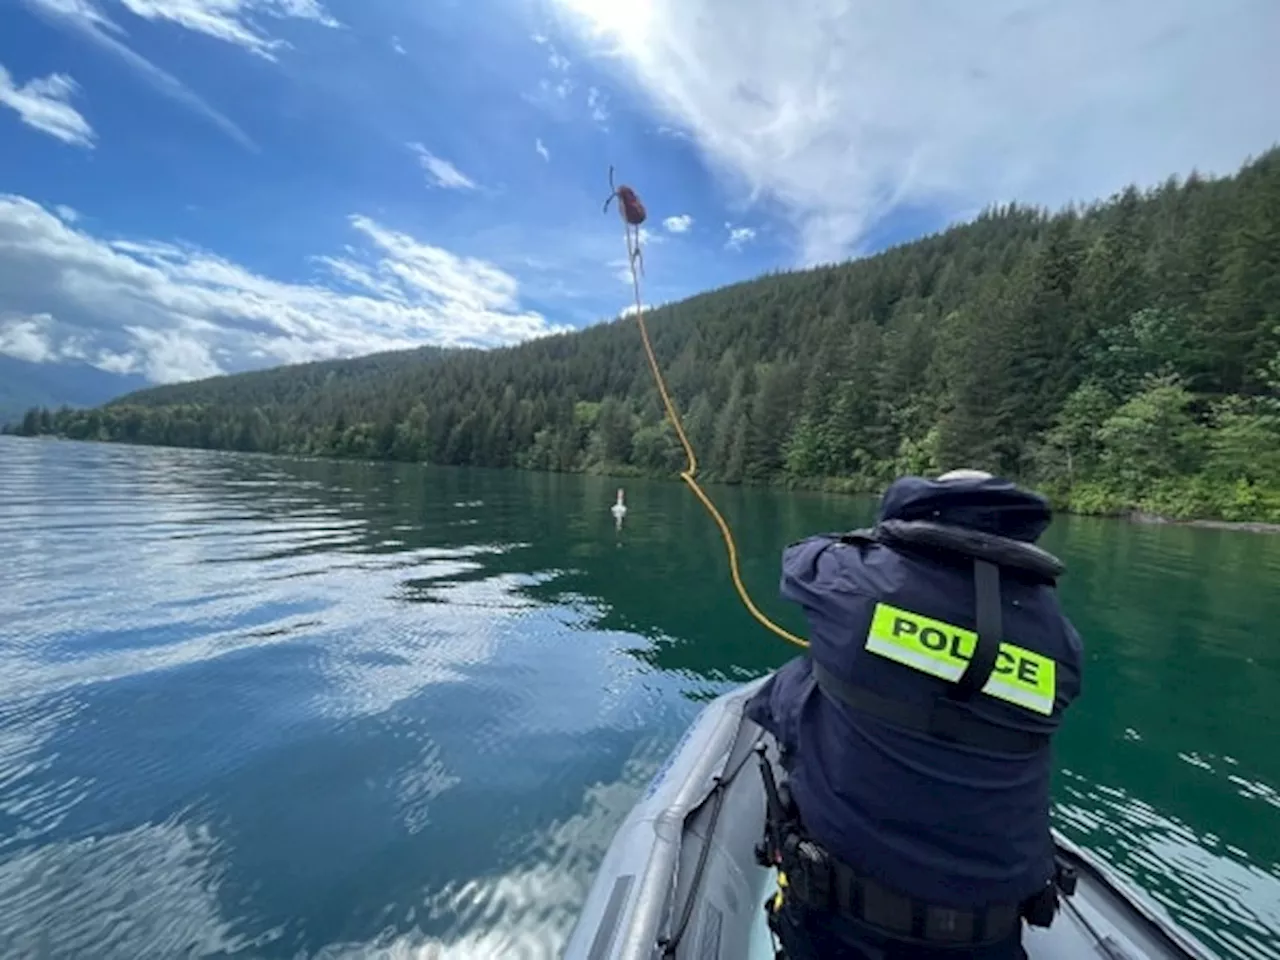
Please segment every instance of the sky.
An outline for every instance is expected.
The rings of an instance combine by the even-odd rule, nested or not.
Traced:
[[[613,319],[630,298],[620,220],[603,209],[610,165],[645,201],[645,299],[663,303],[760,274],[866,255],[1012,200],[1055,207],[1190,173],[1225,174],[1280,141],[1280,4],[1273,0],[893,0],[34,0],[0,0],[0,353],[36,364],[81,363],[162,383],[254,368],[424,345],[493,347]]]

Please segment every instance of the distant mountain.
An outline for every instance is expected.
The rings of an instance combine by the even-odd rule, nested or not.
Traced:
[[[1280,522],[1280,151],[1277,147],[1230,177],[1189,177],[1053,213],[1014,204],[989,210],[970,222],[851,263],[767,276],[659,308],[647,316],[654,347],[705,479],[876,490],[896,476],[968,465],[1023,479],[1082,513],[1136,509],[1163,515]],[[495,467],[672,475],[685,461],[656,391],[634,319],[625,319],[491,351],[415,352],[282,368],[145,390],[93,410],[32,416],[20,430],[74,438]]]
[[[36,364],[0,355],[0,425],[18,425],[26,411],[36,406],[52,411],[61,406],[77,408],[94,407],[113,401],[133,401],[132,395],[141,391],[143,402],[164,403],[176,390],[184,402],[200,403],[233,402],[246,405],[275,407],[304,399],[314,391],[342,389],[345,385],[379,381],[407,370],[418,371],[446,354],[464,352],[424,346],[413,350],[386,352],[359,357],[312,362],[271,369],[224,375],[197,381],[155,386],[139,375],[117,375],[83,364]],[[279,375],[280,368],[290,371],[284,378]]]
[[[116,397],[148,386],[146,379],[139,375],[110,373],[83,363],[33,363],[0,354],[0,424],[20,421],[25,410],[34,406],[56,408],[61,406],[80,407],[96,406]]]

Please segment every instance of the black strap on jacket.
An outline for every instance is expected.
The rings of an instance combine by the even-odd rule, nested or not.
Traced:
[[[843,680],[814,660],[813,669],[817,685],[829,696],[855,709],[896,725],[946,741],[1000,753],[1030,753],[1047,746],[1049,735],[998,725],[974,715],[966,706],[988,681],[996,665],[1003,636],[1000,571],[995,558],[1001,551],[1013,554],[1011,566],[1044,566],[1033,571],[1038,574],[1048,573],[1057,562],[1051,555],[1031,556],[1029,564],[1019,555],[1027,545],[1003,542],[1003,538],[987,537],[974,548],[972,544],[951,547],[944,538],[953,534],[932,524],[900,524],[891,528],[887,523],[871,531],[856,531],[841,538],[847,543],[910,544],[915,541],[928,548],[948,548],[968,556],[973,564],[976,642],[963,673],[944,695],[924,704],[887,698],[866,687]]]
[[[815,681],[825,694],[853,709],[893,724],[943,740],[997,753],[1030,753],[1049,745],[1049,735],[996,725],[973,714],[959,701],[941,697],[930,703],[917,703],[886,697],[866,687],[852,684],[834,675],[814,660],[812,666]]]
[[[841,538],[848,543],[872,543],[888,545],[916,545],[952,551],[971,558],[973,566],[976,628],[977,640],[968,664],[949,695],[954,700],[967,701],[985,685],[995,667],[1003,634],[999,564],[1002,560],[1012,566],[1029,568],[1043,575],[1048,571],[1060,572],[1061,566],[1055,558],[1033,546],[986,534],[949,528],[934,523],[887,521],[870,530],[853,532]]]
[[[967,666],[950,693],[953,699],[967,701],[985,685],[994,669],[1003,635],[999,568],[988,560],[974,559],[976,643]]]

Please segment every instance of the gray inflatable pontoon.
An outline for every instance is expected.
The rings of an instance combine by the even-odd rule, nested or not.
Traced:
[[[755,747],[761,740],[776,763],[776,748],[769,735],[742,715],[745,703],[763,679],[730,692],[709,703],[686,732],[615,835],[592,886],[566,950],[566,960],[647,960],[664,957],[730,960],[773,958],[773,948],[762,905],[773,886],[771,872],[757,865],[753,849],[762,835],[765,800]],[[1049,929],[1027,927],[1023,942],[1031,960],[1178,958],[1213,960],[1214,955],[1131,889],[1092,856],[1061,836],[1055,836],[1061,854],[1078,870],[1078,885]]]

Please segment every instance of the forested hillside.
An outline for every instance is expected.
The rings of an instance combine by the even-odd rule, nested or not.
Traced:
[[[1105,511],[1136,507],[1170,515],[1280,520],[1280,150],[1272,150],[1231,178],[1172,180],[1148,193],[1131,189],[1105,203],[1053,213],[1014,205],[992,209],[973,222],[862,260],[822,269],[772,275],[657,310],[649,316],[656,348],[708,478],[730,482],[790,482],[875,491],[896,474],[977,465],[1030,482],[1076,510]],[[307,365],[139,392],[94,411],[30,412],[20,429],[83,438],[567,471],[672,473],[683,461],[648,373],[634,319],[623,320],[502,350],[387,355],[380,360]]]

